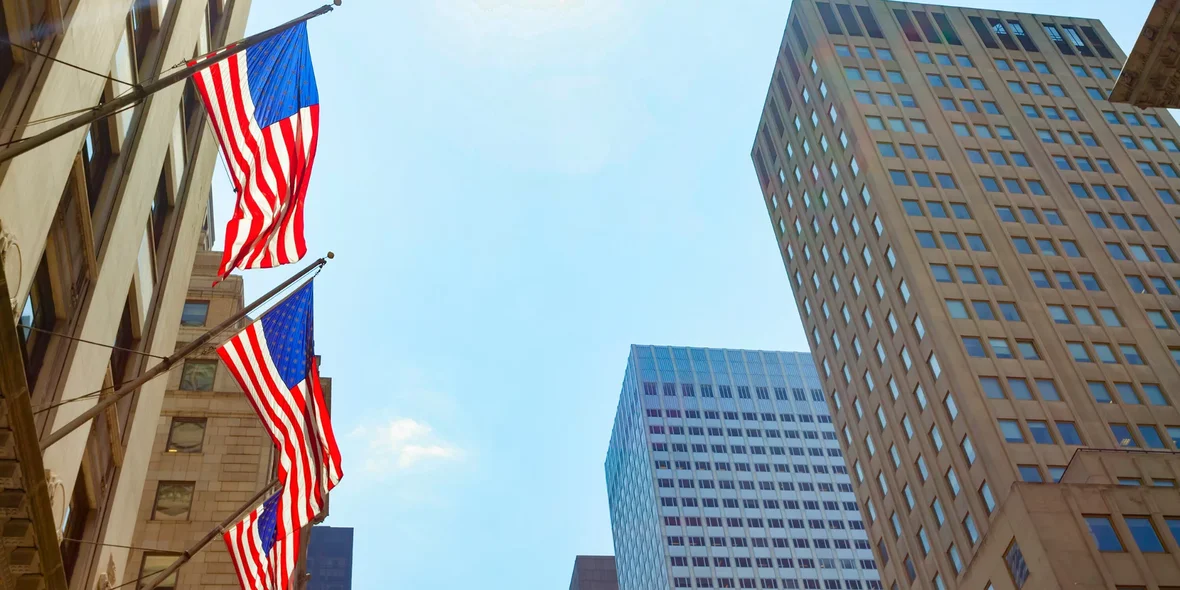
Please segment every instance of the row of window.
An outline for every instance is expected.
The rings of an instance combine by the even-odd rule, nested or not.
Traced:
[[[802,414],[762,412],[740,412],[741,419],[749,421],[761,420],[768,422],[780,421],[785,422],[818,423],[831,423],[831,417],[825,414],[815,416],[808,414]],[[648,417],[658,417],[699,419],[703,416],[699,410],[691,410],[649,408],[645,411]],[[729,411],[705,410],[703,414],[705,420],[738,420],[740,414],[735,411]],[[811,391],[813,401],[824,402],[822,390],[813,389]],[[799,388],[793,388],[796,401],[804,401],[803,390]],[[674,384],[665,384],[665,395],[676,395],[668,392],[668,386]],[[650,383],[645,383],[645,391],[653,391],[646,386]],[[653,392],[647,395],[655,395]]]
[[[643,382],[644,395],[658,395],[662,389],[663,396],[673,397],[678,395],[678,390],[681,397],[696,397],[698,390],[701,398],[714,398],[714,386],[710,384],[703,384],[681,383],[678,389],[674,383]],[[736,388],[737,399],[753,399],[750,386],[740,385],[736,386],[724,385],[717,385],[716,397],[723,399],[733,399]],[[762,400],[770,400],[772,388],[776,400],[785,401],[791,400],[786,387],[753,386],[753,395]],[[792,388],[793,398],[798,401],[807,401],[803,388]],[[811,397],[813,401],[824,401],[822,391],[818,389],[811,389]],[[774,414],[768,414],[767,420],[774,420]],[[747,419],[758,419],[754,417]]]
[[[852,484],[832,484],[827,481],[818,481],[812,490],[812,484],[808,483],[808,489],[799,491],[813,491],[817,490],[821,493],[828,493],[839,492],[852,493]],[[688,464],[695,464],[695,471],[708,470],[713,467],[706,461],[676,461],[676,470],[689,470]],[[791,492],[796,489],[791,481],[779,481],[779,491]],[[656,460],[656,471],[671,470],[671,464],[666,460]],[[807,500],[804,504],[807,510],[819,510],[819,505],[812,500]],[[798,501],[792,500],[786,500],[786,508],[791,509],[798,509],[799,505]],[[766,507],[778,507],[779,500],[762,500]],[[837,510],[834,501],[825,501],[824,510]],[[845,503],[844,509],[854,511],[858,509],[853,503]],[[739,489],[746,490],[753,490],[753,488],[742,484]],[[727,490],[736,490],[736,486],[721,486]],[[773,486],[763,485],[762,489],[771,490]],[[692,487],[689,485],[683,485],[680,487]],[[669,485],[661,487],[672,487]]]
[[[712,445],[700,444],[670,443],[671,452],[688,453],[691,445],[692,453],[746,454],[746,447],[742,445]],[[793,466],[783,463],[776,463],[773,470],[777,473],[815,473],[826,474],[830,471],[837,474],[846,473],[846,468],[841,465],[809,465],[796,462]],[[806,449],[806,456],[819,457],[827,456],[837,458],[842,457],[840,449],[828,449],[809,447],[805,449],[801,447],[787,447],[784,452],[783,447],[771,447],[771,455],[785,456],[787,454],[794,456],[803,457]],[[771,465],[767,463],[733,463],[733,472],[755,472],[770,473]],[[651,442],[653,452],[669,452],[669,443]],[[720,471],[728,471],[731,463],[723,462],[714,462],[713,467]],[[767,455],[765,447],[750,447],[751,454]]]
[[[1011,346],[1011,342],[1005,337],[992,337],[985,340],[974,336],[961,336],[962,342],[969,357],[980,358],[1012,359],[1019,358],[1026,360],[1042,360],[1033,340],[1017,340],[1015,349]],[[987,353],[990,348],[991,354]]]
[[[1134,260],[1140,262],[1176,263],[1176,259],[1168,246],[1146,245],[1133,243],[1125,245],[1115,242],[1107,242],[1103,245],[1114,260]]]
[[[694,508],[722,508],[760,510],[760,505],[757,499],[749,499],[726,498],[704,497],[700,498],[692,497],[660,496],[660,504],[664,507],[674,507],[679,506]],[[847,521],[847,529],[845,528],[844,521],[831,521],[827,524],[821,519],[807,519],[806,527],[803,519],[786,519],[786,528],[795,529],[801,529],[808,528],[813,529],[854,530],[863,530],[863,523],[858,520]],[[806,510],[819,510],[817,501],[809,500],[803,502]],[[770,528],[784,528],[783,520],[777,519],[769,519]],[[789,482],[779,482],[780,489],[784,489],[782,485]],[[756,519],[759,524],[756,526],[761,527],[762,519]],[[758,482],[763,485],[771,482]],[[772,486],[763,489],[773,490]],[[805,482],[800,482],[801,489]],[[833,522],[839,522],[839,524],[830,524]]]
[[[1093,227],[1097,229],[1105,229],[1112,228],[1120,230],[1126,230],[1137,229],[1143,231],[1152,232],[1157,231],[1149,218],[1145,215],[1135,214],[1131,215],[1129,222],[1126,215],[1117,213],[1088,211],[1087,216]],[[1132,221],[1135,227],[1132,227]]]
[[[1124,135],[1119,135],[1119,142],[1126,148],[1132,150],[1155,151],[1161,151],[1161,144],[1163,147],[1163,151],[1174,152],[1180,152],[1180,147],[1175,140],[1169,138],[1135,137]]]
[[[972,99],[966,98],[958,98],[940,97],[939,103],[942,110],[950,112],[955,112],[960,111],[970,113],[978,113],[983,112],[988,114],[997,115],[1003,114],[995,101],[981,101],[982,107],[982,111],[979,103]]]
[[[698,488],[705,489],[751,490],[755,489],[754,482],[749,480],[708,479],[675,478],[657,478],[657,485],[661,488],[671,488],[678,487],[684,489]],[[777,500],[763,500],[766,508],[779,508]],[[820,486],[820,492],[832,492],[832,484],[824,482]],[[787,508],[799,509],[798,501],[787,501]],[[729,463],[715,463],[717,469],[724,467],[728,471]],[[748,470],[749,464],[738,464],[734,466],[744,466]],[[812,509],[811,505],[804,508]],[[818,509],[818,504],[813,508]],[[855,507],[850,510],[856,511]]]
[[[1148,286],[1148,282],[1156,294],[1164,296],[1169,296],[1174,294],[1173,290],[1166,279],[1162,277],[1148,276],[1146,282],[1143,277],[1138,275],[1126,274],[1125,278],[1129,287],[1133,293],[1140,294],[1149,294],[1152,292]]]
[[[1037,444],[1049,444],[1084,445],[1075,423],[1063,421],[1054,422],[1059,436],[1055,437],[1047,420],[1026,420],[1023,429],[1019,421],[1014,419],[1000,419],[998,422],[1002,436],[1006,442],[1017,443],[1025,443],[1029,440]],[[1028,436],[1024,435],[1027,428]]]
[[[781,431],[769,429],[765,430],[753,428],[735,428],[707,427],[708,436],[727,436],[731,438],[763,438],[761,437],[772,438],[801,439],[801,433],[803,439],[819,440],[820,433],[813,431],[785,430]],[[685,427],[675,424],[670,424],[666,426],[657,424],[650,424],[649,430],[651,434],[685,435]],[[704,436],[707,429],[697,426],[688,426],[687,435],[694,436]],[[835,440],[834,432],[823,432],[824,439]]]
[[[939,232],[937,241],[934,232],[922,230],[917,230],[915,234],[919,244],[923,248],[938,248],[941,240],[942,247],[948,250],[964,250],[969,249],[976,252],[988,252],[989,250],[981,234],[965,234],[961,239],[959,234],[954,232]]]
[[[977,285],[981,283],[975,268],[970,266],[931,264],[931,269],[937,282],[952,282],[949,276],[953,268],[953,277],[957,278],[960,283],[967,285]],[[993,267],[982,267],[985,282],[990,285],[1004,285],[997,268]]]
[[[699,556],[690,557],[693,568],[707,568],[711,567],[724,568],[736,567],[741,568],[769,568],[776,567],[786,569],[794,569],[796,562],[795,558],[783,557],[778,558],[762,557],[737,557],[713,556],[711,562],[709,557]],[[857,560],[853,558],[818,558],[819,569],[858,569]],[[799,560],[799,567],[803,569],[816,569],[816,560],[803,558]],[[876,569],[875,563],[870,560],[861,560],[861,567],[865,569]],[[866,541],[865,549],[869,549]]]
[[[1157,525],[1154,518],[1148,515],[1139,516],[1131,515],[1123,515],[1122,520],[1140,552],[1147,553],[1165,553],[1166,549],[1160,539]],[[1099,551],[1108,552],[1122,552],[1126,550],[1120,535],[1116,530],[1110,516],[1098,515],[1084,515],[1087,526]],[[1180,517],[1170,517],[1166,516],[1162,519],[1164,525],[1171,533],[1175,542],[1180,543]]]
[[[947,173],[936,173],[932,179],[930,172],[918,171],[908,172],[904,170],[889,170],[891,181],[894,186],[916,186],[920,188],[933,188],[935,185],[935,178],[940,188],[951,190],[958,188],[953,176]]]
[[[1056,283],[1056,287],[1063,290],[1078,290],[1077,283],[1069,271],[1055,271],[1051,280],[1048,274],[1043,270],[1031,269],[1029,273],[1034,286],[1038,288],[1054,288],[1054,280]],[[1097,278],[1093,273],[1085,272],[1078,272],[1078,278],[1085,291],[1099,292],[1103,290]]]
[[[947,205],[939,201],[928,200],[923,203],[916,200],[902,200],[903,210],[910,216],[922,217],[927,216],[937,219],[948,219],[952,213],[954,218],[968,220],[973,218],[966,203],[954,202],[949,203],[949,215]]]
[[[998,315],[991,301],[985,300],[975,300],[966,302],[956,299],[947,299],[947,306],[953,319],[970,319],[972,315],[978,320],[991,321],[1002,318],[1007,321],[1024,321],[1015,303],[1011,302],[998,302],[994,305],[999,307]]]
[[[895,61],[892,51],[886,48],[872,48],[865,46],[855,46],[851,47],[843,44],[835,44],[835,50],[838,57],[851,57],[855,56],[864,59],[877,59],[881,61]]]
[[[1164,449],[1168,448],[1156,426],[1144,424],[1135,425],[1121,424],[1111,424],[1110,429],[1119,445],[1126,448],[1139,448]],[[1180,449],[1180,426],[1166,426],[1165,429],[1174,447]],[[1131,433],[1133,429],[1136,434]]]
[[[1030,73],[1034,71],[1041,74],[1051,74],[1053,73],[1046,62],[1038,61],[1030,62],[1024,59],[1011,59],[997,57],[993,59],[996,69],[1000,71],[1013,71],[1025,73]]]
[[[824,549],[846,549],[871,550],[868,541],[864,539],[814,539],[817,548]],[[688,516],[683,518],[684,526],[701,526],[718,527],[722,526],[722,517],[703,517]],[[682,519],[678,516],[664,516],[664,522],[666,526],[681,526]],[[709,567],[709,562],[707,557],[692,557],[692,567]],[[742,526],[740,518],[725,518],[725,526],[738,527]],[[773,539],[767,540],[764,546],[761,541],[754,542],[754,546],[765,547],[783,545],[781,541],[776,545]],[[714,557],[723,561],[715,562],[717,567],[730,567],[728,558]],[[673,566],[687,566],[688,562],[678,562],[673,558]],[[804,528],[802,521],[792,521],[798,523],[797,528]],[[857,510],[855,503],[851,503],[851,510]],[[759,567],[772,567],[768,565],[759,565]],[[740,567],[750,567],[744,565]]]
[[[783,579],[780,587],[778,579],[768,578],[739,578],[735,579],[725,578],[699,578],[695,578],[696,588],[756,588],[773,589],[782,588],[788,590],[800,589],[809,590],[838,590],[842,587],[848,590],[860,590],[864,588],[871,590],[879,590],[883,588],[880,582],[875,580],[867,580],[863,582],[858,580],[844,580],[841,587],[841,580],[827,579],[822,580],[809,578],[797,579]],[[692,588],[694,578],[686,577],[674,577],[672,581],[675,588]]]
[[[770,546],[782,548],[790,547],[799,548],[809,548],[820,544],[830,547],[830,539],[812,539],[805,537],[788,538],[784,537],[771,538],[749,537],[701,536],[689,536],[671,535],[666,538],[668,546],[719,547],[765,547]],[[829,529],[844,530],[844,521],[834,521],[826,522],[820,519],[808,519],[806,528],[803,519],[748,518],[745,525],[749,528],[780,528],[822,530]],[[848,528],[852,529],[863,530],[863,525],[858,521],[848,521]],[[838,522],[839,526],[829,524]]]
[[[1085,157],[1079,156],[1070,157],[1063,155],[1053,155],[1052,158],[1057,168],[1066,171],[1097,172],[1113,174],[1117,173],[1117,170],[1111,161],[1106,158],[1096,158],[1097,167],[1095,167],[1094,162]]]
[[[1013,236],[1011,239],[1016,250],[1020,254],[1039,254],[1045,256],[1061,256],[1064,250],[1065,256],[1073,258],[1081,258],[1082,254],[1075,240],[1063,239],[1058,240],[1061,247],[1060,251],[1052,238],[1035,238],[1031,239],[1021,236]],[[1035,250],[1033,245],[1035,242]]]
[[[872,68],[866,68],[862,69],[854,66],[845,66],[844,71],[845,77],[851,81],[864,81],[882,83],[887,81],[891,83],[900,84],[906,83],[904,77],[900,71],[892,70],[886,70],[884,71]]]
[[[952,58],[954,65],[967,68],[975,68],[974,64],[969,56],[958,54],[952,55],[941,53],[936,53],[932,54],[925,51],[915,51],[914,53],[918,63],[923,64],[934,64],[946,66],[952,65]]]

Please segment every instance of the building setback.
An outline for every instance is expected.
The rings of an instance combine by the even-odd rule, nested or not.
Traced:
[[[217,147],[194,93],[180,83],[123,112],[66,135],[0,166],[0,264],[18,329],[5,322],[0,340],[4,365],[0,425],[0,588],[65,590],[117,587],[131,580],[127,565],[166,380],[152,381],[42,452],[38,443],[98,402],[99,393],[129,380],[158,361],[137,352],[162,357],[172,354],[196,251],[213,243],[209,198]],[[250,0],[63,0],[4,2],[0,9],[0,27],[13,44],[0,46],[0,144],[48,129],[65,115],[83,112],[191,57],[243,36]],[[59,61],[38,56],[19,47],[32,48]]]
[[[832,2],[793,2],[752,151],[753,163],[852,476],[886,588],[1164,588],[1180,586],[1179,552],[1180,412],[1179,276],[1180,129],[1168,112],[1106,102],[1125,56],[1097,20],[879,1]]]
[[[655,590],[669,588],[815,588],[878,589],[882,587],[818,377],[810,354],[632,345],[605,465],[619,587],[623,590]]]

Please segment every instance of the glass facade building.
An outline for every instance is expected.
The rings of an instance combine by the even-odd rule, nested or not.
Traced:
[[[632,345],[605,465],[619,585],[622,590],[690,588],[878,589],[882,587],[847,470],[811,354],[799,353]]]

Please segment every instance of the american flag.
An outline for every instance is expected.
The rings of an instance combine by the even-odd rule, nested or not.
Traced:
[[[320,383],[313,345],[313,282],[308,282],[220,347],[217,352],[240,385],[272,438],[279,452],[278,478],[283,487],[283,497],[279,507],[279,535],[286,535],[310,523],[322,510],[327,494],[342,478],[340,451],[336,442]]]
[[[281,493],[276,493],[222,534],[243,590],[286,590],[291,587],[291,577],[298,559],[300,539],[298,528],[285,537],[278,537],[277,516]]]
[[[301,23],[195,74],[192,78],[204,103],[227,164],[238,198],[235,212],[227,224],[223,259],[218,274],[222,280],[235,268],[265,268],[296,262],[306,254],[303,207],[318,140],[319,98],[307,38],[306,23]]]

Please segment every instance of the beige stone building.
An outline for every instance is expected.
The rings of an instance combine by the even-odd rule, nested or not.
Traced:
[[[1173,0],[1155,0],[1149,11],[1140,35],[1137,39],[1110,96],[1112,102],[1128,103],[1138,107],[1158,107],[1175,108],[1180,107],[1180,19],[1180,3]]]
[[[751,158],[832,412],[885,588],[1174,590],[1180,586],[1180,455],[1180,258],[1180,128],[1168,112],[1107,102],[1125,57],[1100,22],[1089,19],[869,0],[795,0],[778,54]]]
[[[248,323],[244,320],[235,328],[226,331],[170,373],[153,445],[136,526],[133,546],[155,550],[131,552],[126,569],[136,578],[160,570],[171,564],[179,553],[224,521],[276,478],[275,448],[253,409],[229,371],[219,361],[214,348],[233,336]],[[181,320],[177,346],[181,346],[244,308],[242,277],[235,275],[211,288],[221,257],[221,252],[200,252],[198,256]],[[223,541],[219,537],[180,569],[161,589],[187,589],[236,590],[240,588]],[[325,395],[330,396],[331,381],[322,379]]]
[[[208,197],[218,149],[194,93],[181,84],[155,94],[138,106],[49,143],[0,166],[0,262],[19,331],[8,321],[0,322],[0,391],[4,397],[0,421],[0,588],[77,590],[114,587],[139,570],[126,546],[132,545],[166,383],[164,378],[148,384],[91,423],[41,452],[38,442],[96,403],[94,392],[130,379],[157,361],[140,353],[163,357],[173,352],[196,251],[213,243]],[[0,28],[17,46],[0,46],[0,142],[14,141],[50,127],[61,115],[88,109],[205,50],[243,36],[250,0],[1,0]],[[20,46],[110,77],[103,78],[36,55]],[[114,350],[53,334],[120,347]]]

